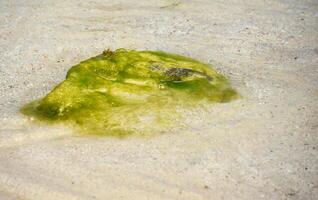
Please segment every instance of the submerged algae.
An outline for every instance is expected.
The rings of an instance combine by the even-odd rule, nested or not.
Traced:
[[[190,58],[158,51],[140,51],[120,49],[113,52],[108,50],[97,56],[84,61],[72,67],[68,72],[65,80],[59,84],[48,94],[43,98],[25,105],[21,110],[23,114],[42,120],[53,122],[65,121],[75,125],[80,128],[82,133],[100,135],[108,135],[123,136],[133,134],[139,134],[146,135],[175,125],[175,119],[182,117],[178,108],[183,107],[195,106],[202,102],[227,102],[238,97],[237,93],[223,76],[207,65]]]

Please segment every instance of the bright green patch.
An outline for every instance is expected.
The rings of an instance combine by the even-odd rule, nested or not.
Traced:
[[[145,135],[153,134],[177,125],[177,120],[182,119],[182,109],[193,108],[203,103],[228,102],[238,97],[237,92],[231,88],[227,80],[209,66],[192,59],[181,56],[158,51],[139,51],[120,49],[113,52],[108,50],[97,56],[84,61],[69,70],[65,80],[57,86],[48,94],[44,98],[28,104],[21,109],[22,113],[28,116],[32,116],[38,119],[53,122],[67,121],[79,128],[80,132],[87,134],[123,136],[134,134]]]

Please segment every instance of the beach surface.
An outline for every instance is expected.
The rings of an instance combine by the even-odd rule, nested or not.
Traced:
[[[160,200],[261,199],[300,199],[313,200],[318,198],[318,2],[314,0],[226,0],[175,0],[133,0],[105,1],[51,0],[43,1],[1,0],[0,8],[0,200],[48,200],[63,199],[67,200],[142,199]],[[182,129],[174,129],[150,138],[134,137],[123,138],[86,136],[77,134],[74,130],[62,124],[55,125],[39,124],[33,119],[22,115],[19,110],[24,104],[43,96],[64,79],[68,69],[81,61],[101,53],[105,48],[114,50],[120,48],[147,50],[161,50],[191,57],[212,65],[229,79],[233,87],[243,95],[241,99],[228,103],[213,105],[205,110],[193,110],[183,113],[187,116],[184,122],[187,126]]]

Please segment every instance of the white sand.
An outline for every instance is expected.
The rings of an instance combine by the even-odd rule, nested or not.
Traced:
[[[1,0],[0,8],[0,199],[10,200],[15,199],[45,200],[56,199],[152,199],[314,199],[318,199],[318,65],[318,4],[316,0],[228,0],[149,1],[145,0],[117,1],[37,0],[17,1]],[[113,49],[122,48],[161,50],[187,55],[212,64],[229,78],[244,98],[236,102],[214,106],[208,113],[192,113],[187,122],[190,127],[185,130],[172,132],[149,139],[135,138],[124,139],[110,138],[79,137],[63,126],[55,127],[35,124],[17,112],[24,103],[42,96],[63,79],[69,67],[108,48]]]

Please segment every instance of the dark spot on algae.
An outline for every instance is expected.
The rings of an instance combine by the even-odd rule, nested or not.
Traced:
[[[178,119],[182,118],[182,110],[210,103],[222,103],[231,101],[239,97],[238,93],[230,87],[228,81],[209,66],[193,59],[160,51],[140,51],[120,49],[113,51],[107,50],[97,56],[84,61],[72,67],[68,72],[65,80],[59,84],[48,94],[43,98],[25,105],[21,110],[23,114],[33,117],[39,120],[51,123],[60,122],[65,122],[77,128],[80,133],[93,135],[125,137],[131,135],[140,135],[145,136],[152,135],[172,127],[178,126]]]

